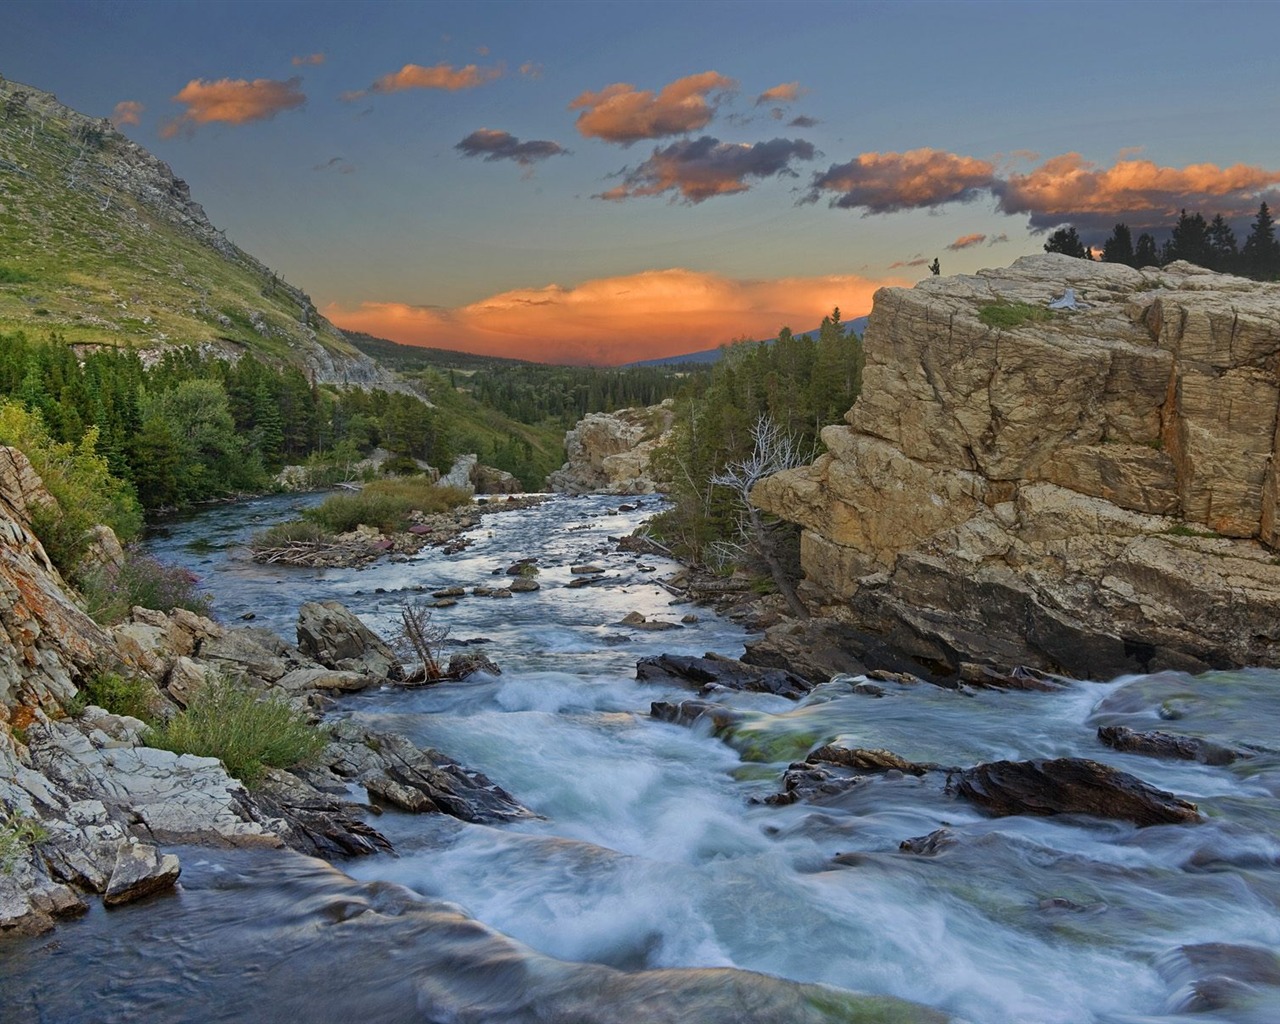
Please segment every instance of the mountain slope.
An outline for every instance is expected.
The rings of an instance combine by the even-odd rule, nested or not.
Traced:
[[[0,79],[0,330],[55,331],[68,342],[154,349],[195,344],[233,357],[242,352],[303,367],[321,381],[395,386],[393,377],[357,349],[315,309],[309,297],[226,239],[167,165],[114,129],[110,122],[80,115],[41,90]]]
[[[723,353],[724,346],[716,348],[624,364],[629,367],[663,366],[681,364],[709,364],[717,362]],[[851,330],[859,336],[865,331],[868,317],[863,315],[845,323],[846,330]],[[807,332],[802,332],[803,336],[816,337],[819,329],[816,328]],[[751,345],[757,342],[746,342]]]

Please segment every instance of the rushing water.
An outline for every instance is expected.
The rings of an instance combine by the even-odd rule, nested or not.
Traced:
[[[610,543],[658,506],[619,514],[619,498],[559,499],[533,509],[488,517],[466,551],[353,570],[294,571],[251,564],[241,544],[248,533],[286,514],[293,499],[274,498],[217,509],[169,527],[152,548],[201,572],[228,622],[248,613],[290,638],[299,602],[335,597],[385,631],[406,596],[452,584],[483,585],[521,556],[539,557],[541,591],[502,600],[468,597],[436,615],[460,639],[484,638],[504,674],[426,689],[366,693],[345,699],[336,713],[401,732],[483,771],[542,817],[502,828],[387,812],[376,821],[400,854],[337,865],[361,885],[318,862],[292,855],[184,850],[181,893],[64,925],[51,937],[7,945],[0,963],[0,1019],[59,1021],[199,1020],[412,1021],[776,1021],[822,1019],[770,989],[752,988],[735,1009],[726,996],[744,975],[704,970],[730,968],[914,1000],[975,1024],[1163,1024],[1186,1020],[1270,1024],[1280,1019],[1280,978],[1266,952],[1280,945],[1280,674],[1259,670],[1191,677],[1175,673],[1075,685],[1061,693],[958,693],[927,686],[891,687],[881,700],[854,694],[847,680],[826,683],[801,703],[745,693],[724,698],[749,716],[734,749],[702,732],[650,720],[649,702],[687,698],[688,692],[634,682],[635,658],[660,651],[741,653],[742,630],[704,610],[680,631],[644,633],[617,624],[630,610],[676,622],[685,611],[656,583],[674,564],[617,552]],[[1201,805],[1202,825],[1147,827],[1080,818],[988,818],[926,779],[878,778],[819,805],[765,806],[787,764],[821,742],[839,741],[955,766],[1002,758],[1086,756],[1112,764]],[[1094,736],[1104,723],[1177,731],[1259,751],[1227,768],[1110,752]],[[958,840],[932,857],[899,852],[899,842],[947,826]],[[604,582],[568,590],[569,566],[587,560],[607,568]],[[686,1012],[645,1015],[674,993],[689,1002]],[[493,932],[449,913],[455,903]]]

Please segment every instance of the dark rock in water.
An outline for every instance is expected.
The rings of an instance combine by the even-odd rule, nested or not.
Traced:
[[[520,577],[512,580],[507,589],[513,593],[528,593],[540,590],[540,585],[538,581],[530,578]]]
[[[1119,751],[1137,753],[1155,757],[1197,761],[1209,765],[1229,765],[1240,759],[1252,757],[1251,753],[1235,750],[1200,738],[1166,733],[1161,731],[1137,732],[1125,726],[1103,726],[1098,729],[1097,736],[1102,743]]]
[[[1084,814],[1132,822],[1139,826],[1198,822],[1200,818],[1196,805],[1151,786],[1134,776],[1095,761],[1078,758],[992,762],[953,772],[947,782],[948,791],[974,802],[996,816],[1023,814],[1045,815]]]
[[[576,589],[600,583],[612,577],[593,575],[587,576],[582,575],[570,580],[565,586],[569,589]]]
[[[1019,666],[1006,673],[985,665],[962,663],[959,667],[959,677],[965,684],[978,689],[1013,690],[1047,692],[1055,692],[1064,688],[1069,683],[1066,679],[1038,670]]]
[[[435,598],[453,598],[465,596],[466,592],[464,587],[455,585],[443,588],[439,590],[433,591],[431,596]]]
[[[502,674],[498,665],[482,652],[472,652],[463,654],[456,654],[451,657],[445,674],[447,678],[455,680],[464,679],[478,672],[483,672],[490,675],[497,676]]]
[[[468,822],[490,823],[537,817],[479,771],[467,769],[449,757],[431,748],[421,749],[399,734],[374,732],[348,719],[333,724],[335,741],[326,751],[332,770],[340,776],[357,780],[376,798],[401,809],[413,812],[441,812]]]
[[[593,564],[581,564],[571,566],[570,573],[576,575],[595,575],[604,573],[605,571],[603,567]]]
[[[902,841],[899,845],[900,851],[922,856],[934,856],[946,848],[956,845],[958,840],[954,832],[947,828],[941,828],[924,836],[915,837]]]
[[[528,573],[537,566],[538,561],[538,557],[526,557],[518,560],[510,565],[505,571],[506,575],[519,576]],[[494,575],[501,574],[502,570],[495,570]]]
[[[741,722],[744,716],[737,711],[715,703],[701,700],[687,700],[677,703],[658,701],[651,704],[651,717],[663,721],[684,725],[691,725],[705,719],[711,722],[713,731],[718,732],[731,728]]]
[[[1165,979],[1178,987],[1177,1012],[1196,1013],[1227,1009],[1256,1003],[1261,994],[1260,986],[1280,987],[1280,959],[1274,951],[1258,947],[1220,943],[1181,946],[1156,959],[1156,968]]]
[[[709,653],[702,658],[667,654],[643,658],[637,662],[636,681],[672,683],[697,686],[705,693],[717,688],[770,693],[797,700],[812,689],[813,684],[794,673],[781,669],[762,669],[737,660]]]
[[[939,765],[932,763],[917,763],[909,761],[887,750],[882,749],[850,748],[827,745],[812,752],[806,759],[806,764],[829,763],[853,769],[861,773],[878,773],[893,770],[919,777],[931,770],[939,769]]]
[[[906,658],[884,638],[826,618],[803,620],[789,620],[768,629],[764,636],[747,644],[743,660],[753,665],[787,669],[816,683],[825,682],[835,674],[872,675],[872,670],[883,670],[918,678],[923,676],[930,682],[943,683],[943,677],[931,671],[929,665]]]
[[[259,808],[269,816],[283,819],[288,827],[285,838],[290,847],[303,853],[328,859],[361,856],[392,851],[390,842],[358,816],[358,808],[340,795],[325,792],[296,774],[275,770],[269,770],[255,787],[254,798]]]
[[[661,620],[649,620],[642,614],[636,611],[632,611],[616,624],[646,631],[662,631],[681,628],[680,624]]]

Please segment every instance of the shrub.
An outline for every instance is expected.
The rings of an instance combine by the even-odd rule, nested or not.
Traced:
[[[198,578],[185,568],[163,563],[134,545],[125,548],[125,557],[122,566],[102,565],[76,574],[89,614],[102,625],[112,625],[124,620],[135,605],[168,613],[179,607],[204,615],[209,614],[211,597],[197,593]]]
[[[27,272],[17,268],[0,265],[0,284],[4,284],[25,283],[34,280],[34,276]]]
[[[303,518],[335,533],[347,532],[362,524],[375,527],[384,532],[393,532],[406,527],[409,513],[414,510],[429,514],[448,510],[469,503],[471,495],[463,489],[437,486],[425,477],[382,480],[368,484],[359,493],[333,495],[318,507],[304,511]]]
[[[1054,312],[1047,308],[1020,302],[1007,302],[1001,301],[981,307],[979,311],[979,319],[985,325],[1002,329],[1014,328],[1027,323],[1048,321],[1054,318]]]
[[[97,452],[98,428],[87,429],[78,445],[56,442],[50,437],[40,416],[13,402],[0,401],[0,444],[18,447],[29,459],[57,504],[32,509],[32,526],[55,565],[66,574],[72,572],[88,546],[90,529],[101,522],[110,526],[122,540],[139,534],[142,524],[141,509],[129,485],[111,474],[106,460]]]
[[[154,687],[145,680],[134,677],[127,677],[114,673],[105,673],[88,680],[82,691],[83,699],[116,715],[126,715],[150,723],[155,716],[157,695]]]
[[[16,811],[5,811],[0,808],[0,874],[11,874],[19,860],[25,857],[28,849],[33,845],[47,838],[48,833],[38,822]]]
[[[289,768],[308,762],[318,755],[326,743],[324,734],[308,722],[305,715],[279,697],[260,699],[251,689],[225,678],[213,678],[198,690],[185,710],[148,734],[148,741],[152,746],[177,752],[220,758],[230,775],[250,785],[259,779],[267,767]]]
[[[333,539],[332,535],[320,524],[303,520],[296,520],[275,525],[253,536],[250,541],[250,547],[255,551],[272,549],[295,543],[326,543]]]

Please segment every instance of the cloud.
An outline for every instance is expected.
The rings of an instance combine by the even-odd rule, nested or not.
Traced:
[[[173,99],[187,106],[186,111],[163,126],[160,133],[162,138],[170,138],[182,132],[193,132],[196,125],[215,122],[238,124],[274,118],[279,112],[303,106],[307,99],[301,88],[301,78],[294,77],[284,81],[265,79],[221,79],[214,81],[192,79]]]
[[[597,92],[585,91],[569,105],[569,110],[581,110],[576,122],[578,130],[584,137],[593,137],[626,145],[645,139],[653,139],[695,131],[706,126],[715,115],[717,96],[737,90],[737,82],[712,70],[678,79],[655,94],[652,90],[638,90],[630,84],[614,83]]]
[[[1009,241],[1009,237],[1007,233],[1001,233],[990,237],[986,243],[988,247],[998,244],[1006,243]]]
[[[896,261],[888,266],[890,270],[908,267],[917,267],[927,265],[930,261],[921,257],[906,261]]]
[[[979,245],[986,241],[987,235],[983,233],[966,234],[960,237],[945,247],[948,251],[958,251],[975,246]]]
[[[356,168],[343,157],[339,156],[331,157],[328,161],[313,166],[313,171],[322,171],[335,170],[339,173],[344,174],[354,173]]]
[[[1280,185],[1280,172],[1242,164],[1223,167],[1204,162],[1180,168],[1160,166],[1150,160],[1119,159],[1110,167],[1098,166],[1075,152],[1049,157],[1028,172],[997,172],[994,162],[927,148],[901,153],[866,153],[816,174],[803,201],[812,202],[826,196],[833,207],[861,210],[864,215],[911,209],[929,209],[986,195],[995,198],[997,211],[1010,215],[1027,215],[1032,229],[1037,232],[1070,222],[1082,230],[1107,231],[1119,220],[1141,230],[1167,227],[1182,208],[1199,209],[1210,215],[1221,212],[1227,219],[1242,218],[1254,212],[1260,200]]]
[[[992,186],[995,170],[991,162],[926,148],[900,153],[865,153],[844,164],[834,164],[825,172],[815,173],[807,199],[815,202],[822,193],[835,193],[829,204],[838,208],[863,210],[865,214],[894,212],[899,210],[940,206],[951,202],[971,200]]]
[[[308,55],[294,56],[291,60],[291,64],[296,67],[307,66],[315,66],[324,64],[326,60],[326,54],[322,52],[317,52]]]
[[[541,78],[544,72],[544,65],[530,61],[526,61],[519,66],[518,70],[521,75],[529,78],[536,79]]]
[[[482,157],[487,163],[510,159],[525,168],[531,168],[534,163],[558,155],[565,155],[569,152],[554,141],[544,140],[523,141],[507,132],[487,129],[478,129],[457,143],[454,148],[467,157]]]
[[[501,77],[503,73],[502,67],[481,68],[473,63],[459,68],[443,62],[430,67],[410,63],[403,66],[400,70],[383,75],[373,82],[368,89],[343,93],[341,98],[348,101],[363,97],[369,92],[383,94],[415,89],[434,89],[448,91],[457,91],[474,88]]]
[[[476,54],[483,57],[488,56],[490,52],[489,46],[480,45],[475,48]]]
[[[141,102],[130,100],[125,100],[116,104],[110,119],[114,125],[118,127],[126,125],[139,125],[141,116],[146,107]]]
[[[740,280],[682,269],[659,269],[625,276],[588,280],[570,288],[557,285],[508,291],[462,307],[446,309],[393,302],[365,303],[352,309],[330,304],[323,313],[340,326],[408,343],[550,362],[612,364],[671,355],[712,347],[740,337],[762,338],[775,336],[781,325],[807,331],[838,305],[847,320],[870,311],[872,293],[881,285],[910,283],[898,278],[876,281],[853,275],[765,280]]]
[[[655,149],[651,157],[633,169],[625,169],[623,183],[596,197],[614,201],[676,192],[685,202],[696,204],[715,196],[747,191],[750,187],[746,180],[796,174],[790,167],[792,160],[813,160],[816,153],[812,144],[802,140],[777,139],[752,145],[725,143],[708,135],[698,139],[678,141],[665,148]]]
[[[798,115],[787,124],[791,127],[810,128],[817,126],[820,122],[819,120],[805,115]]]
[[[1010,174],[994,188],[1000,211],[1010,214],[1029,214],[1032,228],[1045,229],[1069,222],[1080,228],[1106,230],[1119,220],[1134,228],[1166,228],[1181,208],[1200,209],[1210,214],[1220,212],[1228,218],[1244,216],[1257,210],[1259,193],[1280,184],[1280,172],[1241,164],[1223,167],[1208,163],[1194,164],[1182,168],[1162,167],[1149,160],[1120,160],[1105,169],[1083,159],[1077,152],[1050,158],[1026,174]]]
[[[790,103],[794,102],[808,91],[800,86],[798,82],[791,82],[777,85],[762,92],[755,100],[755,107],[773,103]]]

